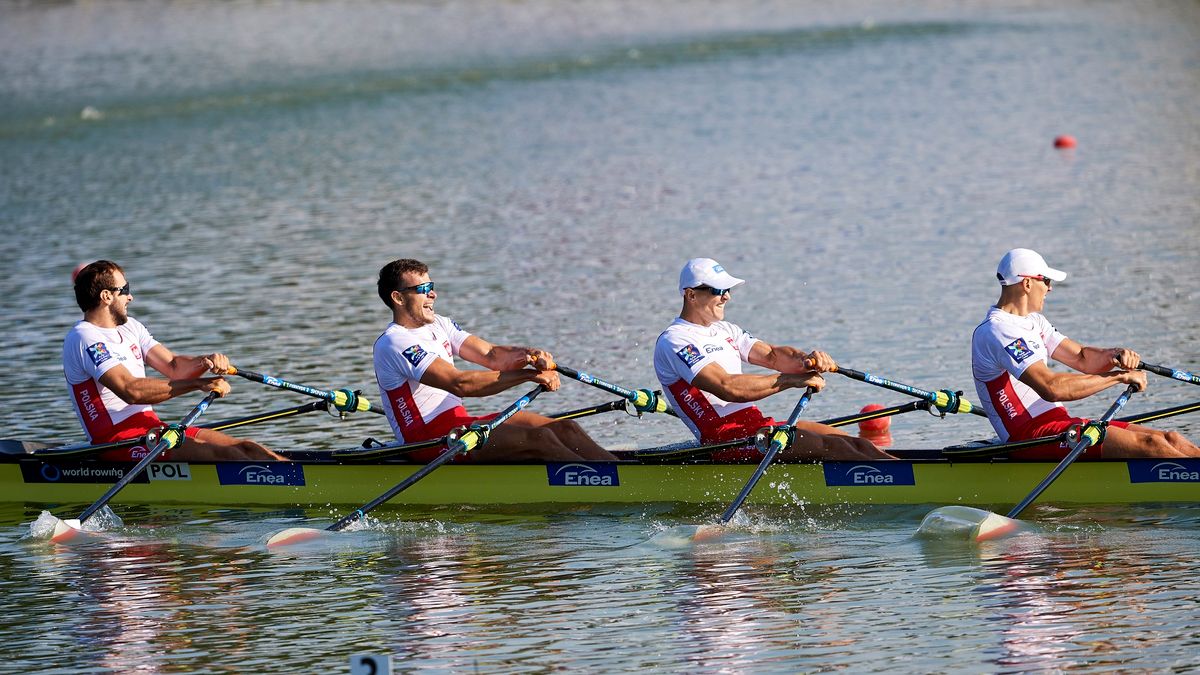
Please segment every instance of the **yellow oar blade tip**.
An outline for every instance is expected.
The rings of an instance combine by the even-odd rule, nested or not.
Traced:
[[[327,530],[301,527],[293,527],[281,531],[271,536],[266,542],[267,548],[272,549],[288,546],[293,546],[317,539],[330,534]]]
[[[1025,529],[1021,522],[986,510],[963,506],[947,506],[935,509],[926,515],[918,529],[917,536],[926,539],[951,540],[977,542],[993,540],[1019,533]]]

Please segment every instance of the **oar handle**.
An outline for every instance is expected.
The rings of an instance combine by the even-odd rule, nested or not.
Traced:
[[[871,374],[838,365],[834,371],[847,377],[881,387],[927,400],[943,412],[958,413],[967,413],[986,417],[986,412],[981,408],[962,396],[945,391],[933,392],[902,383],[897,382]]]
[[[79,520],[81,524],[89,518],[106,504],[117,493],[143,472],[147,466],[166,450],[177,446],[184,438],[184,430],[189,427],[206,411],[209,406],[220,394],[214,390],[208,394],[193,410],[189,412],[177,426],[169,426],[164,432],[151,451],[117,481],[104,495],[81,513]]]
[[[1108,423],[1136,391],[1136,385],[1131,384],[1114,402],[1102,417],[1097,421],[1088,422],[1082,429],[1079,437],[1071,447],[1070,451],[1041,483],[1036,486],[1032,492],[1009,512],[1007,517],[1014,519],[1030,504],[1056,480],[1058,476],[1088,448],[1101,441]]]
[[[775,430],[764,456],[752,476],[733,501],[721,516],[719,522],[726,525],[733,517],[757,484],[777,454],[793,441],[794,426],[803,411],[807,406],[816,390],[811,387],[807,387],[804,394],[800,398],[784,426]]]
[[[1143,362],[1137,368],[1162,376],[1193,384],[1200,385],[1200,376],[1186,371],[1152,364],[1148,364]]]
[[[249,380],[277,388],[292,391],[314,397],[324,399],[332,403],[339,411],[346,412],[356,411],[360,412],[367,411],[378,414],[384,414],[383,410],[372,404],[364,397],[352,391],[346,389],[334,390],[325,390],[291,382],[253,371],[230,365],[225,374],[236,375]]]
[[[459,454],[471,451],[485,442],[493,429],[509,419],[532,402],[540,394],[548,389],[543,385],[540,385],[513,403],[491,420],[483,424],[473,425],[464,433],[450,443],[447,451],[443,453],[416,472],[375,499],[352,512],[326,528],[329,531],[339,531],[364,517],[369,512],[410,487]]]
[[[625,397],[640,412],[648,412],[665,413],[675,415],[674,411],[668,406],[664,398],[648,390],[632,390],[606,381],[593,375],[575,370],[557,363],[554,369],[564,375],[583,383],[611,393]]]

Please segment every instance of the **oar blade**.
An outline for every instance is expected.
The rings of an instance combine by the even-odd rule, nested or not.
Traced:
[[[688,548],[696,544],[719,539],[729,533],[729,528],[723,525],[711,524],[704,525],[680,525],[662,531],[653,536],[647,543],[660,548],[669,549],[683,549]]]
[[[79,520],[75,519],[57,519],[51,533],[50,540],[55,543],[66,543],[78,538],[82,537],[86,534]]]
[[[937,508],[926,515],[917,531],[917,536],[923,538],[980,542],[998,539],[1015,535],[1027,530],[1027,526],[1022,522],[982,509],[957,505]]]
[[[266,543],[267,548],[272,549],[298,545],[334,535],[332,531],[321,529],[302,527],[292,527],[281,531],[271,536]]]

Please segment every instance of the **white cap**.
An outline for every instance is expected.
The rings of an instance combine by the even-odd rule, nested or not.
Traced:
[[[1003,257],[998,266],[996,276],[1004,286],[1018,284],[1023,277],[1039,277],[1044,276],[1054,281],[1062,281],[1067,277],[1065,272],[1049,267],[1042,256],[1033,250],[1022,248],[1018,248],[1008,251]]]
[[[695,258],[688,261],[681,271],[679,279],[679,287],[680,295],[684,294],[685,289],[703,285],[717,289],[731,289],[746,282],[729,274],[721,265],[711,258]]]

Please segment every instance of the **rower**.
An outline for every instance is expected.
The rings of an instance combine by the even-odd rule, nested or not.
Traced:
[[[378,295],[391,312],[392,321],[374,344],[375,371],[386,413],[398,441],[405,444],[444,437],[453,430],[492,419],[495,415],[471,416],[462,405],[462,397],[487,397],[529,381],[555,391],[560,383],[552,355],[543,349],[495,345],[462,329],[456,322],[433,311],[438,295],[426,264],[414,259],[398,259],[387,264],[379,271]],[[453,460],[457,462],[616,460],[615,456],[603,449],[573,420],[556,420],[522,410],[491,431],[487,443]],[[429,463],[447,450],[444,445],[411,453],[412,460]],[[488,370],[459,370],[454,363],[455,355]]]
[[[1048,266],[1043,257],[1031,249],[1019,248],[1008,251],[998,265],[996,276],[1001,286],[1001,296],[972,335],[972,367],[977,393],[1001,442],[1026,440],[1080,429],[1087,419],[1071,416],[1061,402],[1080,400],[1115,386],[1133,384],[1139,392],[1147,387],[1146,373],[1136,369],[1142,361],[1138,353],[1123,347],[1104,348],[1084,346],[1060,333],[1041,313],[1053,283],[1066,279],[1066,273]],[[1109,421],[1103,441],[1090,447],[1080,459],[1200,457],[1200,449],[1180,434],[1117,421]],[[1013,451],[1012,458],[1056,461],[1067,454],[1069,441]],[[1073,369],[1079,373],[1054,372],[1047,366],[1050,358]]]
[[[826,384],[820,373],[836,371],[836,363],[827,353],[819,351],[805,352],[794,347],[769,344],[750,335],[736,324],[723,320],[733,288],[744,284],[711,258],[689,259],[680,273],[678,289],[684,301],[680,315],[657,339],[653,363],[663,391],[680,418],[702,443],[715,443],[753,436],[762,428],[779,425],[751,403],[788,389],[811,387],[820,392]],[[866,439],[856,438],[826,424],[797,421],[794,441],[779,457],[786,460],[835,460],[854,461],[892,458]],[[752,448],[737,448],[713,452],[713,459],[720,461],[757,461],[762,457]],[[743,361],[773,370],[778,374],[754,375],[741,373]]]
[[[144,325],[127,314],[133,299],[130,284],[119,264],[102,259],[84,266],[74,277],[74,297],[85,316],[70,329],[63,344],[64,373],[76,414],[92,444],[138,438],[165,427],[151,406],[194,391],[215,392],[224,397],[231,387],[220,375],[229,367],[229,358],[219,353],[197,356],[177,355],[153,338]],[[182,445],[161,454],[159,459],[194,461],[284,459],[256,442],[231,437],[215,430],[189,427]],[[136,461],[147,454],[149,443],[105,451],[99,458],[112,461]],[[146,377],[146,364],[169,378]],[[201,377],[205,372],[217,373],[218,377]]]

